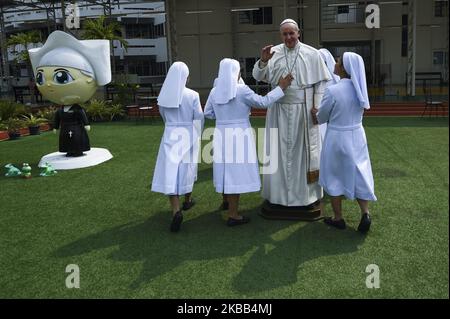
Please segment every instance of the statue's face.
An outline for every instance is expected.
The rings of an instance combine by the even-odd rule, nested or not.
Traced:
[[[282,40],[288,48],[294,48],[299,38],[299,32],[296,27],[292,24],[290,23],[286,23],[281,26],[280,31],[281,38]]]
[[[39,90],[44,97],[54,103],[62,105],[68,105],[87,102],[94,94],[98,88],[96,81],[91,77],[74,68],[49,66],[47,67],[41,67],[37,68],[36,79],[36,84]]]

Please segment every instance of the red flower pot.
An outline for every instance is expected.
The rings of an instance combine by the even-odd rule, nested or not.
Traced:
[[[47,123],[42,123],[44,124],[40,124],[40,131],[49,131],[50,129],[50,125]]]
[[[7,140],[9,139],[9,135],[7,131],[0,131],[0,141]]]
[[[20,128],[20,130],[19,131],[21,136],[25,136],[30,135],[29,128],[27,127],[25,128]]]

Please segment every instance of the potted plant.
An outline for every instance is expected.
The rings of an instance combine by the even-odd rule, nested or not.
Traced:
[[[20,129],[23,125],[22,121],[20,119],[16,118],[10,118],[4,122],[5,127],[6,126],[10,140],[14,140],[20,137],[21,136]]]
[[[110,120],[111,121],[116,120],[122,118],[125,114],[125,112],[121,104],[112,104],[108,109]]]
[[[48,131],[52,128],[50,128],[50,124],[47,122],[43,122],[45,123],[41,123],[40,126],[40,131],[43,132]]]
[[[31,135],[39,135],[40,133],[40,124],[47,122],[47,120],[43,118],[37,117],[31,114],[27,115],[29,116],[23,116],[24,121],[23,119],[24,124],[28,127],[30,136]]]
[[[89,118],[92,122],[103,122],[109,115],[108,108],[105,101],[103,100],[91,99],[87,104],[82,107],[84,107]]]
[[[37,115],[39,118],[43,118],[46,119],[46,125],[48,126],[48,130],[51,130],[52,128],[52,122],[53,124],[55,114],[57,110],[57,108],[53,106],[52,106],[45,108],[38,111]]]

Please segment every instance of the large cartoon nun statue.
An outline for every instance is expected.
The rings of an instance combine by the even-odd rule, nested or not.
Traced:
[[[38,89],[45,98],[61,106],[55,115],[54,129],[60,129],[59,140],[59,153],[54,153],[47,155],[46,161],[51,163],[54,168],[67,169],[85,167],[95,165],[111,158],[111,154],[105,149],[91,149],[87,132],[90,128],[87,116],[80,104],[89,100],[94,94],[99,86],[105,85],[111,81],[110,54],[110,45],[108,40],[78,40],[72,36],[62,31],[54,31],[48,38],[44,46],[28,50]],[[61,158],[63,152],[66,160]]]

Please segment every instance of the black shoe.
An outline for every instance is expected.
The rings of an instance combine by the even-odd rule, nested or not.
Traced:
[[[313,203],[306,206],[305,207],[306,210],[311,210],[315,209],[319,204],[320,206],[320,200],[317,200],[317,201]]]
[[[228,218],[227,222],[227,226],[231,227],[248,223],[250,220],[250,218],[243,216],[242,215],[242,219],[240,219]]]
[[[173,232],[178,232],[180,229],[181,224],[183,220],[183,216],[181,211],[178,211],[173,217],[170,227],[170,231]]]
[[[324,223],[331,226],[335,227],[339,229],[344,229],[346,228],[346,224],[344,219],[336,220],[330,217],[328,217],[324,219]]]
[[[188,202],[183,202],[182,209],[184,211],[186,211],[193,207],[195,205],[195,201],[196,200],[192,199]]]
[[[223,201],[220,207],[220,210],[228,210],[229,208],[229,203],[224,201],[224,203]]]
[[[358,231],[365,233],[369,231],[371,223],[371,219],[369,214],[367,213],[366,213],[362,215],[360,223],[358,227]]]

